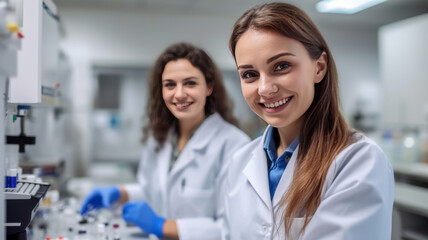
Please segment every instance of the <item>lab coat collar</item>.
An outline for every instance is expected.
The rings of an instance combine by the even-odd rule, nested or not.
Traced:
[[[272,202],[270,198],[269,185],[268,179],[267,160],[266,154],[263,148],[263,144],[266,136],[267,130],[270,127],[268,126],[265,131],[262,138],[259,142],[258,146],[252,151],[250,159],[244,169],[243,173],[247,178],[251,185],[259,196],[263,201],[268,209],[272,211]]]
[[[195,152],[202,151],[207,147],[210,142],[215,141],[214,137],[216,132],[218,131],[220,127],[222,122],[224,121],[220,115],[215,113],[210,116],[204,120],[204,121],[198,128],[193,135],[189,140],[185,147],[179,156],[170,174],[171,178],[177,173],[188,165],[191,164],[199,164],[195,156]]]
[[[205,119],[203,122],[195,132],[193,136],[189,141],[189,147],[190,147],[195,150],[199,150],[204,148],[213,140],[214,136],[214,134],[218,131],[220,126],[221,126],[220,122],[224,122],[223,118],[217,113],[214,113]]]
[[[292,180],[296,164],[297,156],[298,156],[299,146],[297,146],[292,155],[282,175],[272,200],[272,203],[275,209],[280,202],[282,198],[288,189]]]

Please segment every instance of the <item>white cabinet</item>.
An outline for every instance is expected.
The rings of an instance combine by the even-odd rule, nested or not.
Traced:
[[[417,126],[428,123],[428,43],[428,14],[418,16],[408,19],[384,26],[379,31],[379,54],[382,82],[383,103],[384,105],[382,115],[384,125],[391,126]]]
[[[12,103],[39,103],[48,102],[56,97],[59,86],[58,70],[59,54],[59,45],[60,31],[56,5],[50,0],[22,0],[23,14],[23,23],[21,29],[23,36],[21,48],[18,54],[17,76],[12,78],[10,84],[10,96],[9,101]]]

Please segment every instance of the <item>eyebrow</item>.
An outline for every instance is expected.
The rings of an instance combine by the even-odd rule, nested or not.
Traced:
[[[196,76],[189,76],[191,77],[184,78],[183,81],[195,80],[198,79]],[[171,79],[163,79],[162,82],[175,82],[175,80]]]
[[[253,66],[251,65],[241,65],[237,67],[238,71],[240,69],[246,69],[253,68]]]
[[[287,52],[283,53],[280,53],[268,59],[266,62],[268,64],[272,62],[281,57],[286,56],[295,56],[294,54]],[[251,65],[241,65],[237,67],[238,71],[240,69],[246,69],[253,68],[253,66]]]
[[[283,53],[280,53],[268,59],[266,62],[268,64],[277,59],[283,56],[295,56],[294,54],[287,52]]]

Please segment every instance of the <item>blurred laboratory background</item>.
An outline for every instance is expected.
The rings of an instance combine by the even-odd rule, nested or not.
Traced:
[[[0,0],[0,88],[3,101],[0,105],[0,136],[0,158],[0,213],[5,207],[4,198],[11,207],[14,198],[4,188],[8,176],[16,170],[30,181],[41,179],[46,185],[37,186],[40,205],[33,203],[31,218],[26,220],[29,227],[32,222],[41,222],[42,210],[61,200],[67,200],[67,204],[74,207],[95,186],[126,183],[135,181],[142,146],[141,141],[148,91],[147,82],[151,67],[158,55],[170,44],[185,41],[204,48],[212,57],[223,73],[226,88],[234,103],[234,112],[242,129],[252,138],[259,136],[266,126],[249,108],[242,96],[235,64],[228,48],[228,40],[234,23],[244,11],[257,4],[270,1],[252,0],[14,0]],[[305,10],[319,27],[331,48],[339,73],[342,111],[349,124],[374,139],[388,155],[395,172],[395,197],[392,239],[428,239],[428,0],[379,0],[367,9],[351,11],[347,9],[331,12],[332,8],[319,4],[320,0],[285,0]],[[0,214],[0,240],[6,234],[4,229],[9,227],[5,214]]]

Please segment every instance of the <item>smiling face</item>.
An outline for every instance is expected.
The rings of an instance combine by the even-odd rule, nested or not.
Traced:
[[[162,94],[164,102],[171,113],[177,118],[179,122],[188,121],[198,123],[204,119],[205,115],[204,109],[207,96],[211,95],[212,89],[207,86],[205,78],[202,72],[197,68],[193,66],[189,60],[185,59],[178,59],[167,63],[162,74]]]
[[[256,30],[251,28],[242,34],[236,45],[235,52],[236,61],[241,81],[241,86],[244,97],[252,110],[269,124],[280,129],[297,134],[300,129],[303,119],[302,117],[313,101],[315,84],[321,81],[325,75],[326,63],[326,55],[324,52],[319,59],[315,60],[310,57],[303,44],[296,40],[284,36],[272,31],[262,30]]]

